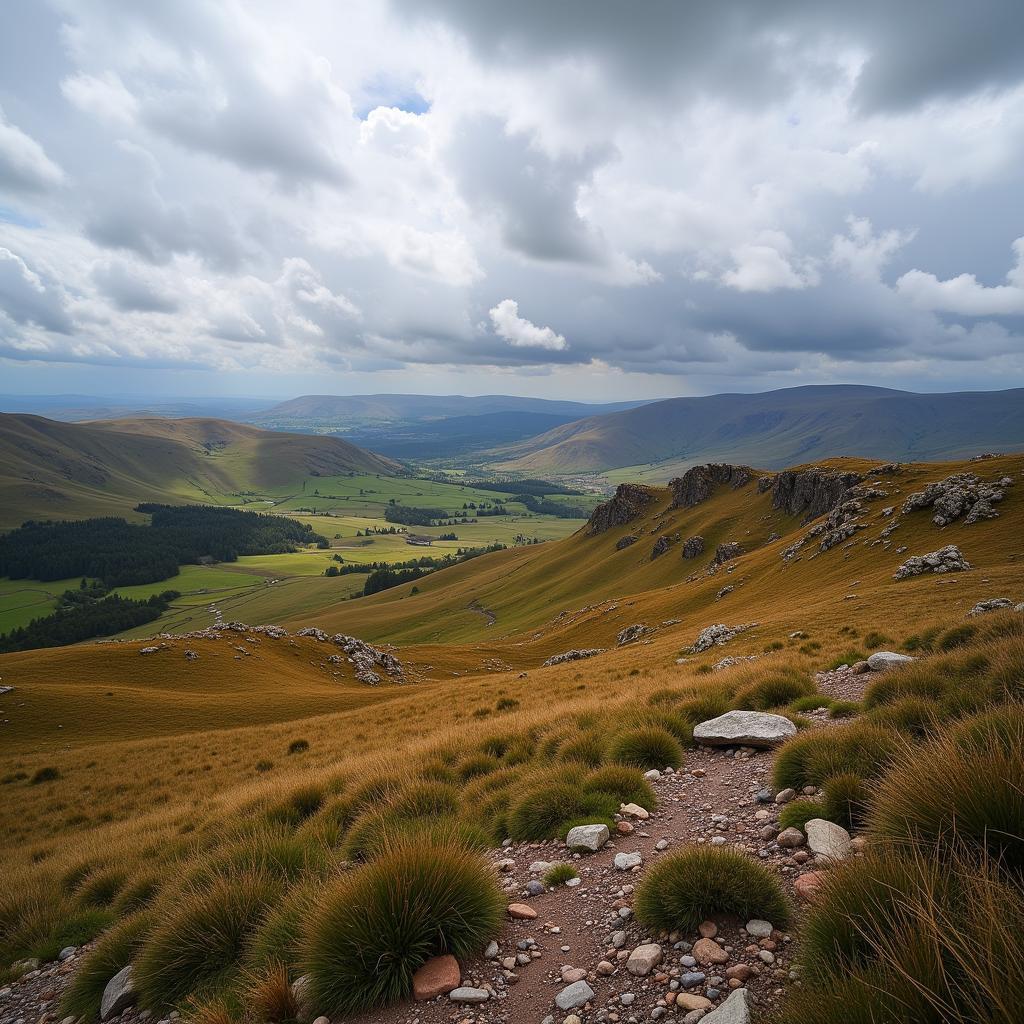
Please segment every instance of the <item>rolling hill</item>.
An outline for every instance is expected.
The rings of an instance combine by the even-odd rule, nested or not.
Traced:
[[[95,515],[126,514],[140,501],[185,502],[216,502],[257,489],[284,485],[311,474],[327,476],[343,473],[395,473],[398,464],[336,438],[265,431],[251,426],[213,419],[133,419],[71,424],[32,415],[0,414],[0,528],[10,528],[30,518],[82,518]]]
[[[731,394],[665,400],[628,410],[582,419],[492,453],[498,469],[532,475],[603,471],[623,467],[645,467],[630,478],[664,482],[688,466],[707,461],[745,461],[770,469],[816,459],[853,455],[882,460],[956,459],[989,449],[1010,450],[1024,448],[1024,390],[922,394],[855,385],[801,387],[756,394]]]

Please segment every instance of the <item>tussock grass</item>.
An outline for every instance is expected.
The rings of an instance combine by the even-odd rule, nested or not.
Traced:
[[[860,713],[861,707],[860,702],[845,700],[834,700],[829,707],[829,717],[832,719],[844,719],[853,717]]]
[[[773,779],[776,789],[793,788],[799,789],[806,785],[821,785],[831,776],[852,771],[866,778],[876,778],[893,759],[905,744],[896,732],[875,724],[857,722],[842,727],[811,732],[791,738],[778,749],[773,768]]]
[[[634,803],[652,811],[658,802],[653,789],[644,777],[640,769],[626,765],[610,764],[597,769],[586,776],[583,782],[584,792],[611,795],[621,803]]]
[[[871,796],[871,791],[864,779],[852,772],[844,772],[830,777],[824,784],[823,791],[822,816],[843,826],[848,830],[855,830],[863,824]]]
[[[676,736],[667,730],[656,726],[648,726],[624,732],[613,738],[609,753],[611,759],[622,764],[638,766],[645,769],[670,767],[677,768],[681,765],[684,755],[683,748]]]
[[[821,817],[829,817],[824,812],[823,806],[819,801],[808,799],[795,799],[784,805],[779,812],[779,822],[780,830],[791,827],[795,827],[803,831],[808,820]]]
[[[144,1004],[152,1009],[173,1008],[190,996],[214,989],[226,982],[242,957],[249,939],[280,899],[284,890],[283,881],[268,874],[251,871],[228,877],[214,875],[197,884],[186,884],[153,909],[160,921],[145,939],[134,962],[136,979]]]
[[[245,1005],[252,1013],[256,1020],[268,1024],[285,1024],[297,1020],[300,1010],[297,1000],[291,989],[291,980],[286,966],[281,963],[271,963],[257,971],[245,972],[242,981]]]
[[[742,688],[736,695],[732,705],[738,709],[764,711],[782,707],[798,699],[808,697],[814,693],[815,687],[813,681],[803,673],[793,672],[777,672]]]
[[[491,867],[476,855],[453,842],[400,841],[374,861],[334,882],[323,892],[317,912],[310,921],[303,946],[317,1008],[327,1013],[352,1013],[390,1003],[409,994],[414,971],[431,956],[448,952],[461,959],[478,952],[498,932],[503,916],[504,900]]]
[[[579,876],[574,866],[569,863],[563,862],[554,865],[545,872],[543,879],[544,885],[551,888],[561,885]]]
[[[133,960],[155,920],[151,911],[143,911],[125,917],[103,934],[95,946],[76,969],[70,984],[61,997],[61,1014],[91,1021],[98,1017],[103,992],[110,979]]]
[[[878,705],[866,715],[867,720],[884,727],[891,728],[919,739],[932,735],[938,730],[940,722],[935,703],[922,697],[903,697],[890,703]]]
[[[894,762],[880,782],[868,818],[870,835],[876,840],[927,850],[942,859],[959,850],[978,856],[982,853],[1014,872],[1024,872],[1024,719],[1018,706],[986,714],[905,753]]]
[[[657,931],[691,931],[702,921],[717,914],[735,915],[743,919],[762,918],[779,927],[785,926],[791,917],[792,909],[775,874],[744,853],[724,848],[700,846],[690,846],[668,855],[654,864],[638,885],[633,907],[638,921]]]

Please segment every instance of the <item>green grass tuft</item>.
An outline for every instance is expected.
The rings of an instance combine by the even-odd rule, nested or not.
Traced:
[[[804,831],[806,822],[814,818],[827,817],[823,812],[823,807],[820,802],[808,799],[796,799],[782,806],[779,813],[779,824],[780,830],[791,827]]]
[[[751,918],[763,918],[778,927],[784,927],[791,918],[791,907],[775,874],[746,854],[725,848],[688,846],[657,861],[643,878],[635,892],[634,909],[638,921],[657,931],[692,931],[703,920],[718,914],[734,915],[745,921]]]
[[[613,739],[610,750],[611,759],[619,763],[636,765],[645,769],[670,767],[677,768],[681,765],[684,755],[682,746],[677,738],[666,729],[651,726],[634,729],[620,734]]]
[[[554,865],[545,872],[543,879],[544,885],[550,888],[553,888],[563,884],[570,880],[579,877],[578,873],[573,865],[569,863],[563,862]]]

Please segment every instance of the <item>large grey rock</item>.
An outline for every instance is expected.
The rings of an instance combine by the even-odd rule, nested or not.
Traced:
[[[890,668],[911,663],[916,659],[910,656],[888,651],[880,651],[874,653],[868,657],[867,662],[870,669],[874,671],[883,671]]]
[[[807,846],[811,852],[830,860],[842,860],[849,856],[851,843],[851,838],[848,832],[838,824],[821,818],[816,818],[806,821],[804,829],[807,839]]]
[[[582,1006],[594,998],[595,992],[585,980],[580,980],[562,989],[555,997],[556,1006],[563,1011],[570,1010]]]
[[[314,1006],[312,994],[312,979],[310,975],[302,975],[292,983],[291,990],[297,1010],[296,1018],[302,1024],[308,1024],[315,1019],[317,1015]]]
[[[135,984],[133,967],[129,964],[116,974],[107,984],[102,995],[100,1011],[101,1020],[105,1021],[119,1014],[129,1007],[134,1005],[138,997],[138,992]]]
[[[750,1024],[751,1018],[752,998],[750,992],[745,987],[733,991],[725,1001],[716,1009],[702,1018],[702,1024]]]
[[[636,976],[646,976],[662,962],[663,952],[661,945],[654,943],[647,943],[634,948],[627,961],[626,966],[628,972]]]
[[[969,616],[975,617],[989,612],[1014,607],[1014,602],[1008,598],[992,598],[977,603],[972,607],[968,613]]]
[[[601,849],[610,837],[610,832],[606,824],[601,823],[577,826],[569,830],[566,839],[566,845],[571,849],[580,849],[595,852]]]
[[[712,746],[732,746],[739,745],[766,748],[776,745],[796,733],[796,726],[788,719],[782,716],[764,712],[734,710],[694,726],[693,737],[696,742]]]
[[[893,580],[900,580],[928,573],[939,574],[964,571],[971,569],[971,565],[956,545],[947,546],[920,556],[912,556],[899,566],[893,576]]]
[[[642,864],[642,855],[638,852],[625,853],[621,852],[615,855],[614,860],[614,865],[617,870],[629,870]]]

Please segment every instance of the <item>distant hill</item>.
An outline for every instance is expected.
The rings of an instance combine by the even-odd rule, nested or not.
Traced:
[[[628,410],[581,419],[491,453],[496,468],[531,475],[601,471],[624,467],[648,467],[635,476],[650,479],[667,478],[689,465],[713,460],[742,462],[771,469],[824,458],[849,455],[889,460],[923,460],[966,457],[986,449],[1013,450],[1024,449],[1024,390],[922,394],[858,385],[800,387],[757,394],[726,394],[697,398],[670,399]]]
[[[74,394],[54,395],[14,395],[0,394],[0,411],[8,413],[25,413],[45,416],[50,419],[73,422],[141,417],[210,417],[245,421],[273,405],[273,401],[249,398],[223,397],[194,397],[182,398],[158,397],[147,400],[138,396],[112,396],[100,397]]]
[[[146,418],[71,424],[32,415],[0,414],[0,528],[10,528],[30,518],[74,518],[125,513],[140,501],[187,502],[220,501],[246,491],[285,486],[311,473],[327,476],[348,472],[393,474],[398,464],[337,438],[275,432],[217,419],[170,419]]]
[[[480,396],[451,395],[447,396],[381,394],[356,396],[308,395],[286,401],[251,417],[251,421],[263,425],[284,425],[289,422],[314,421],[325,423],[333,420],[340,424],[378,421],[421,420],[515,412],[579,417],[634,408],[643,402],[626,402],[599,404],[498,395]]]

